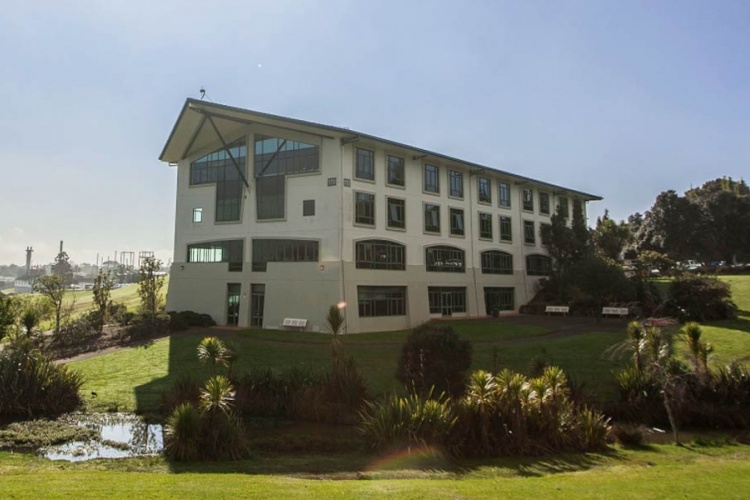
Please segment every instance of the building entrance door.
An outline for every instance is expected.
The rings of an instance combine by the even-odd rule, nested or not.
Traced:
[[[441,292],[441,312],[443,316],[451,316],[453,308],[452,299],[452,292]]]
[[[263,328],[263,317],[265,297],[265,284],[252,284],[251,288],[250,327]]]
[[[237,283],[229,283],[227,286],[227,319],[226,324],[230,326],[237,326],[239,319],[241,284]]]

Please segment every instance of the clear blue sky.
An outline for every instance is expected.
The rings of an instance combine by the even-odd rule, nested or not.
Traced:
[[[2,11],[0,86],[3,104],[0,114],[0,263],[23,263],[25,246],[35,247],[34,263],[51,262],[61,238],[72,259],[80,263],[121,251],[154,250],[164,261],[171,257],[176,171],[156,160],[186,97],[198,97],[201,85],[214,102],[342,126],[603,196],[605,201],[590,204],[591,224],[607,207],[617,220],[648,209],[659,192],[669,189],[684,190],[725,174],[740,179],[750,168],[750,1],[442,1],[118,1],[3,1]]]

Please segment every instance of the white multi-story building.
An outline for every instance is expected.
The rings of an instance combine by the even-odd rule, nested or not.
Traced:
[[[325,331],[325,314],[332,303],[344,307],[347,333],[409,328],[436,316],[468,317],[516,311],[534,296],[540,278],[549,272],[549,261],[539,232],[559,204],[569,212],[575,199],[584,204],[599,197],[346,129],[190,99],[186,101],[159,159],[178,167],[174,257],[167,300],[167,310],[191,310],[209,314],[220,324],[279,329],[296,318],[310,331]]]

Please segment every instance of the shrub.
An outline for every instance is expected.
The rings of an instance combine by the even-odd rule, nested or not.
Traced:
[[[446,397],[442,394],[436,397],[430,392],[424,397],[414,392],[404,398],[393,394],[380,403],[366,403],[366,409],[362,412],[360,429],[369,447],[378,450],[394,449],[408,447],[433,447],[439,450],[445,447],[447,438],[456,422],[456,418]]]
[[[731,301],[731,291],[728,284],[715,278],[686,274],[673,280],[670,287],[670,293],[672,300],[672,314],[679,317],[684,313],[684,319],[701,322],[724,319],[731,319],[736,317],[737,306]]]
[[[128,324],[127,335],[133,340],[149,338],[158,335],[168,333],[170,320],[168,315],[164,314],[158,314],[154,316],[142,314],[132,316]]]
[[[496,375],[481,371],[472,373],[465,396],[456,405],[457,421],[451,439],[451,449],[454,454],[468,456],[527,455],[547,454],[568,451],[584,451],[600,449],[606,446],[606,441],[609,431],[609,420],[599,412],[578,404],[571,399],[568,379],[558,367],[548,366],[539,377],[529,379],[522,375],[508,370],[503,370]]]
[[[225,376],[214,376],[209,379],[200,391],[198,408],[190,403],[181,403],[174,409],[167,422],[166,432],[165,453],[169,458],[176,460],[193,460],[197,459],[216,460],[238,460],[247,454],[247,441],[242,421],[234,414],[234,387]]]
[[[216,323],[210,315],[196,312],[189,310],[177,312],[173,311],[168,312],[169,315],[173,322],[178,322],[176,323],[187,325],[187,327],[209,327],[217,325]]]
[[[91,339],[99,335],[96,321],[92,321],[91,315],[85,315],[70,321],[59,328],[58,332],[54,334],[53,341],[55,345],[66,347],[74,346],[82,344]]]
[[[57,365],[35,348],[30,339],[23,337],[18,337],[10,341],[0,353],[0,415],[33,417],[34,416],[55,416],[75,410],[82,402],[79,393],[83,380],[79,373],[69,370],[65,365]]]
[[[470,341],[461,339],[452,327],[431,322],[413,328],[402,348],[396,376],[408,389],[412,389],[425,396],[434,390],[437,394],[443,392],[453,397],[460,397],[464,390],[466,382],[466,372],[471,365],[472,347]]]

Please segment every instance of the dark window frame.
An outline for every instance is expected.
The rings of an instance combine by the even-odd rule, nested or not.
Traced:
[[[530,276],[549,276],[551,273],[551,257],[541,254],[531,254],[526,256],[526,273]]]
[[[534,221],[528,220],[523,220],[524,238],[524,244],[536,244],[536,230]]]
[[[407,308],[407,287],[403,286],[368,286],[358,285],[357,290],[358,312],[359,318],[373,317],[406,316]]]
[[[540,214],[546,215],[550,215],[550,193],[541,191],[539,193],[539,198]]]
[[[479,239],[492,240],[493,238],[492,215],[493,214],[484,212],[479,212]]]
[[[406,200],[401,198],[390,197],[386,196],[386,224],[387,228],[393,229],[406,230],[406,208],[405,206]],[[396,207],[395,214],[391,207]]]
[[[481,253],[481,270],[482,274],[512,275],[514,271],[513,268],[513,254],[499,250],[488,250]]]
[[[511,191],[509,183],[500,181],[498,184],[498,206],[504,208],[510,208],[512,204],[511,199]]]
[[[440,185],[439,172],[440,170],[438,165],[430,164],[424,164],[423,169],[423,188],[424,192],[438,194],[440,193]]]
[[[478,189],[478,202],[485,204],[492,204],[491,185],[491,180],[486,177],[478,177],[478,181],[477,185]]]
[[[375,182],[375,151],[370,149],[359,147],[355,147],[355,167],[354,178],[360,180],[371,181]]]
[[[404,158],[397,156],[388,154],[386,157],[386,184],[392,186],[405,187],[405,162]]]
[[[429,314],[444,314],[448,306],[450,310],[448,315],[455,313],[467,313],[467,287],[430,286],[428,289],[428,300]],[[442,299],[446,294],[450,295],[450,305],[444,304]]]
[[[315,206],[315,202],[314,198],[309,200],[303,200],[303,214],[302,212],[303,217],[310,216],[315,216],[315,212],[316,208]]]
[[[397,270],[402,271],[406,269],[406,246],[400,243],[387,240],[360,240],[355,243],[355,264],[357,269]]]
[[[423,208],[423,219],[424,217],[423,226],[424,232],[432,234],[441,234],[441,227],[440,204],[424,203]],[[431,224],[428,226],[428,219]],[[436,212],[437,216],[433,217]]]
[[[457,170],[453,169],[449,169],[449,196],[452,197],[462,199],[464,198],[464,192],[463,173]]]
[[[513,242],[512,229],[512,217],[508,216],[499,216],[499,238],[501,242]]]
[[[450,228],[450,234],[454,236],[465,236],[465,215],[463,209],[455,208],[449,208]]]
[[[266,272],[268,262],[319,262],[320,244],[319,240],[284,239],[278,238],[252,238],[252,271],[259,272]]]
[[[354,224],[374,227],[376,219],[375,208],[375,194],[366,192],[355,191],[354,195],[355,213]]]
[[[522,193],[522,208],[524,211],[533,212],[534,210],[534,190],[531,188],[523,188]]]
[[[425,248],[425,267],[427,272],[448,272],[465,273],[465,251],[459,248],[446,245],[436,245]]]

